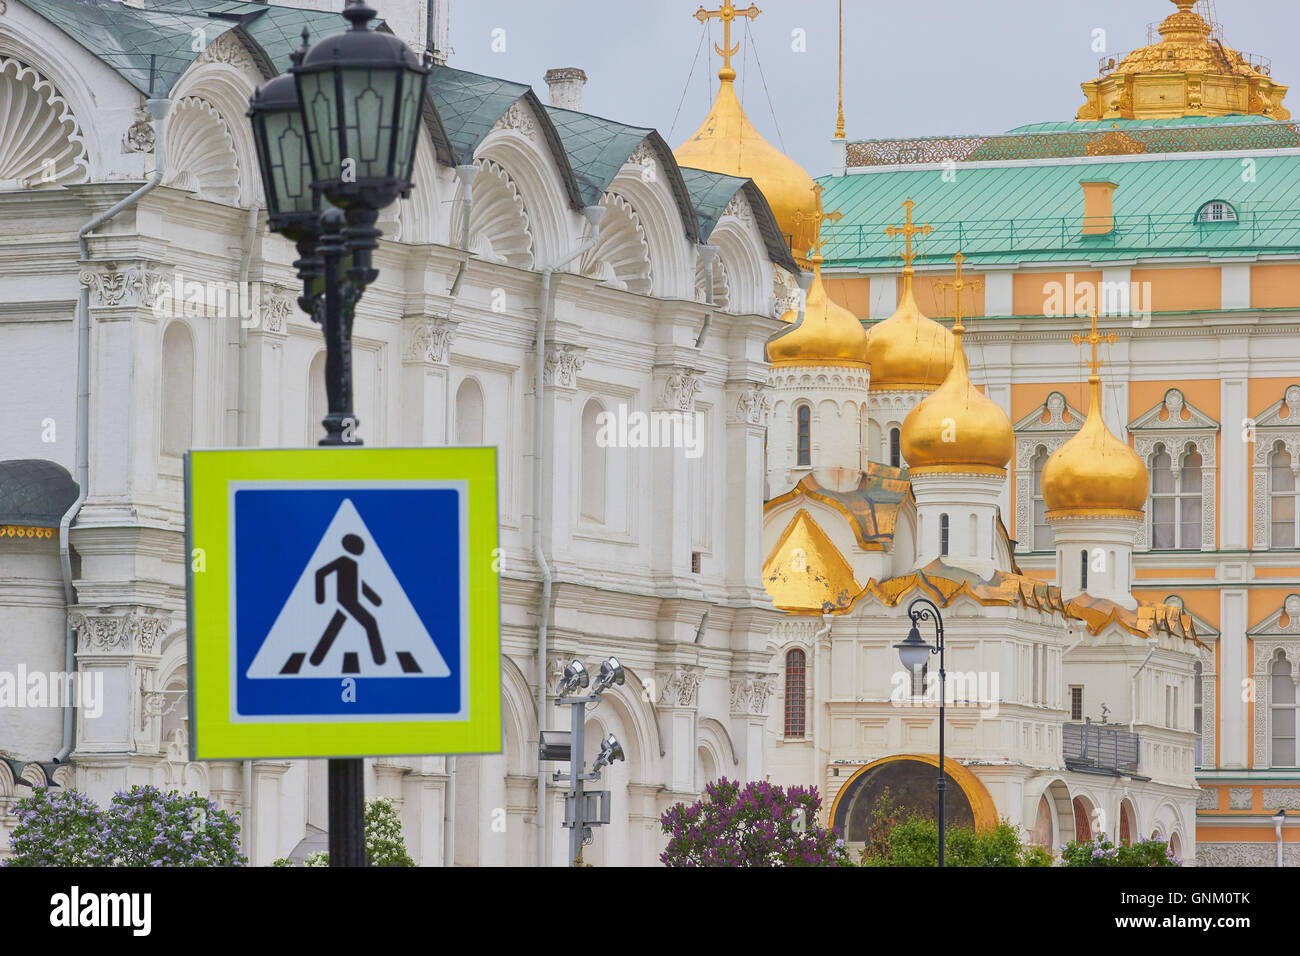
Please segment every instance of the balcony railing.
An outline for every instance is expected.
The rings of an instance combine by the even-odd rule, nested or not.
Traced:
[[[1102,235],[1083,235],[1083,217],[932,222],[933,231],[924,244],[922,260],[945,261],[959,249],[969,256],[1007,254],[1076,252],[1082,254],[1124,249],[1138,251],[1300,249],[1300,209],[1240,211],[1236,222],[1199,222],[1194,213],[1114,216],[1114,230]],[[885,233],[886,223],[827,226],[823,232],[827,265],[877,262],[885,266],[895,256],[897,243]]]
[[[1139,767],[1140,744],[1138,735],[1122,729],[1119,725],[1065,723],[1063,727],[1063,747],[1066,766],[1072,770],[1096,770],[1114,772],[1134,772]]]

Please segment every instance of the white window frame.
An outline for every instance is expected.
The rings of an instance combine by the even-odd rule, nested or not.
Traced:
[[[1285,390],[1283,399],[1271,406],[1253,420],[1254,435],[1253,486],[1253,526],[1252,547],[1256,550],[1272,550],[1272,507],[1273,497],[1272,459],[1279,443],[1290,454],[1293,471],[1300,472],[1300,385],[1293,384]],[[1298,501],[1296,537],[1294,547],[1300,548],[1300,503]],[[1296,486],[1300,489],[1300,476]],[[1283,418],[1283,409],[1288,413]]]
[[[1239,217],[1235,208],[1231,203],[1224,200],[1214,200],[1204,204],[1198,212],[1197,219],[1198,223],[1208,223],[1212,224],[1225,223],[1235,223],[1239,221]]]
[[[1162,401],[1129,424],[1128,431],[1133,434],[1133,449],[1150,469],[1157,446],[1164,445],[1175,471],[1175,494],[1178,494],[1188,445],[1194,445],[1202,460],[1200,542],[1181,542],[1182,504],[1176,505],[1176,550],[1214,551],[1216,546],[1217,470],[1216,437],[1220,428],[1219,423],[1186,402],[1181,389],[1171,388],[1166,393]],[[1135,552],[1152,552],[1154,509],[1150,486],[1144,518],[1135,543]]]
[[[1041,497],[1041,489],[1035,489],[1033,461],[1041,448],[1049,457],[1076,433],[1086,418],[1085,414],[1069,405],[1061,392],[1053,391],[1045,398],[1044,402],[1014,425],[1016,441],[1014,504],[1016,517],[1015,530],[1018,552],[1052,552],[1055,546],[1049,532],[1048,541],[1038,541],[1034,521],[1034,500]]]
[[[1300,765],[1300,594],[1292,593],[1286,597],[1281,608],[1246,634],[1254,643],[1253,671],[1255,690],[1254,766],[1261,769],[1273,767],[1273,723],[1275,719],[1272,690],[1272,665],[1280,650],[1291,664],[1291,680],[1297,684],[1297,706],[1291,710],[1297,725],[1296,764],[1280,769],[1294,769]]]

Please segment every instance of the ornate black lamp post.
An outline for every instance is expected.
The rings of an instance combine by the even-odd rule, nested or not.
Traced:
[[[916,598],[909,604],[908,614],[912,624],[906,640],[893,646],[898,650],[901,662],[910,673],[917,673],[931,654],[939,654],[939,773],[937,786],[938,796],[938,866],[945,866],[945,820],[946,786],[944,763],[945,690],[946,684],[944,662],[944,635],[942,618],[938,608],[933,602],[925,598]],[[917,622],[927,619],[934,620],[936,629],[936,646],[931,646],[921,638]]]
[[[375,226],[380,210],[410,192],[415,152],[426,102],[427,69],[401,39],[367,27],[377,13],[362,0],[347,0],[343,14],[352,28],[307,47],[308,31],[303,32],[303,48],[292,54],[291,76],[277,77],[255,93],[249,111],[265,191],[269,228],[296,242],[300,258],[295,263],[304,287],[298,305],[323,327],[327,350],[325,371],[328,408],[322,445],[360,445],[352,402],[351,334],[356,303],[377,274],[370,263],[381,232]],[[329,834],[331,866],[365,866],[363,764],[361,757],[329,760]]]

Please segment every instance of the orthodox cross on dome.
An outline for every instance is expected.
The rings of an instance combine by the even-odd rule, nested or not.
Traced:
[[[1089,334],[1085,336],[1079,333],[1072,335],[1071,342],[1076,345],[1090,344],[1091,348],[1091,361],[1087,362],[1092,372],[1092,378],[1099,379],[1099,371],[1104,363],[1098,356],[1098,345],[1103,343],[1114,344],[1118,339],[1117,333],[1112,332],[1107,335],[1100,334],[1098,330],[1098,309],[1094,306],[1091,319],[1091,328]]]
[[[919,227],[914,225],[912,219],[912,212],[916,205],[909,197],[903,204],[906,214],[906,221],[903,227],[891,226],[885,229],[885,233],[891,237],[903,236],[905,240],[905,250],[904,257],[905,271],[909,273],[912,269],[912,264],[917,255],[913,250],[913,237],[919,235],[926,238],[934,231],[929,223]]]
[[[797,212],[794,217],[796,224],[813,223],[813,246],[810,257],[816,269],[822,262],[822,249],[823,245],[822,228],[825,221],[838,222],[845,218],[839,209],[827,214],[822,204],[822,198],[823,188],[821,184],[814,184],[813,189],[815,196],[815,211],[810,213]]]
[[[731,41],[731,24],[738,17],[744,17],[753,20],[762,12],[756,5],[751,4],[748,9],[741,10],[736,8],[730,0],[723,0],[719,10],[706,10],[702,5],[694,16],[704,25],[711,18],[721,19],[723,26],[723,46],[714,45],[715,52],[723,57],[723,68],[718,75],[723,78],[734,78],[735,74],[731,67],[730,58],[740,50],[739,42],[732,48]],[[724,77],[723,73],[730,74]]]
[[[962,308],[962,292],[968,288],[974,292],[982,288],[983,278],[969,279],[964,279],[962,265],[966,258],[960,251],[952,258],[956,265],[956,274],[952,280],[935,280],[934,285],[936,289],[943,290],[953,289],[955,299],[954,312],[955,321],[953,330],[954,334],[959,335],[964,331]]]

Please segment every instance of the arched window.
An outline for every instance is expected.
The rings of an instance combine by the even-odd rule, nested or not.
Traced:
[[[807,404],[798,406],[797,413],[797,466],[810,466],[811,460],[811,408]]]
[[[1081,590],[1086,591],[1088,587],[1088,551],[1085,549],[1080,551],[1080,565],[1081,571],[1080,584]]]
[[[192,442],[195,370],[193,340],[184,322],[174,321],[166,329],[163,339],[161,453],[166,456],[181,457],[190,449]]]
[[[587,402],[582,413],[581,432],[580,514],[583,519],[604,524],[606,519],[606,492],[607,474],[606,449],[599,443],[600,419],[603,409],[599,401],[593,398]]]
[[[1046,519],[1047,506],[1042,493],[1042,471],[1049,457],[1046,447],[1040,446],[1032,461],[1033,467],[1031,489],[1031,494],[1033,517],[1033,526],[1031,530],[1030,550],[1039,551],[1049,550],[1054,542],[1052,530]]]
[[[467,378],[462,382],[457,391],[455,402],[455,444],[465,446],[474,446],[483,444],[484,403],[482,390],[474,379]]]
[[[324,427],[322,423],[328,412],[328,403],[325,385],[325,373],[326,353],[322,349],[313,359],[309,365],[307,386],[308,396],[308,409],[307,442],[312,445],[316,444],[324,434]]]
[[[889,463],[891,467],[901,467],[901,429],[896,427],[890,429],[889,436]]]
[[[950,523],[948,513],[940,514],[940,555],[946,557],[949,553]]]
[[[1083,799],[1076,797],[1072,802],[1075,827],[1075,841],[1080,842],[1086,842],[1092,840],[1092,831],[1090,815],[1090,809]]]
[[[1226,201],[1212,201],[1203,205],[1197,215],[1198,222],[1205,223],[1221,223],[1238,221],[1238,216],[1234,207]]]
[[[1133,814],[1132,809],[1128,801],[1122,801],[1120,807],[1119,838],[1119,844],[1124,845],[1129,845],[1132,841],[1132,836],[1136,829],[1133,819]]]
[[[1149,463],[1152,505],[1151,510],[1152,548],[1157,550],[1198,549],[1201,543],[1202,521],[1202,459],[1194,445],[1188,445],[1179,466],[1176,470],[1171,455],[1163,444],[1157,445]]]
[[[1298,500],[1296,476],[1291,467],[1291,455],[1279,441],[1270,460],[1271,520],[1271,548],[1295,548],[1300,540],[1297,530],[1300,511]]]
[[[1296,741],[1297,731],[1297,714],[1296,687],[1292,680],[1292,664],[1286,657],[1283,651],[1279,650],[1273,660],[1271,668],[1271,687],[1272,767],[1295,767],[1297,763]]]
[[[786,654],[785,668],[785,737],[803,738],[805,732],[806,658],[803,650],[795,648]]]
[[[1203,755],[1202,751],[1203,713],[1202,705],[1203,695],[1203,664],[1197,660],[1194,664],[1193,699],[1193,728],[1196,733],[1194,767],[1203,767],[1202,761]]]
[[[911,693],[913,698],[924,698],[926,691],[926,687],[928,676],[928,662],[920,668],[911,672]]]
[[[1035,845],[1046,847],[1050,849],[1055,845],[1053,830],[1051,808],[1046,795],[1040,797],[1038,804],[1034,828],[1031,835],[1030,842]]]

